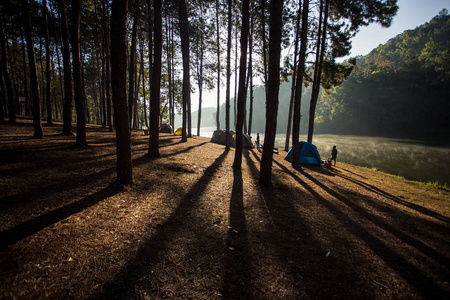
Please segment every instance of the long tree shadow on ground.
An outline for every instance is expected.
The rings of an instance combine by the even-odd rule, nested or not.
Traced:
[[[212,179],[212,178],[227,155],[229,151],[225,151],[205,170],[203,175],[182,198],[178,206],[168,219],[158,227],[158,231],[142,244],[134,257],[122,268],[116,274],[113,279],[104,284],[94,297],[98,299],[118,298],[119,299],[124,298],[135,292],[135,286],[140,283],[142,278],[149,275],[158,262],[165,251],[173,241],[177,233],[185,226],[189,219],[185,217],[190,215],[195,204],[201,198],[202,194]]]
[[[358,185],[368,190],[378,194],[387,198],[397,203],[414,210],[425,215],[432,217],[445,222],[450,223],[450,219],[436,212],[419,205],[400,199],[393,195],[374,186],[360,180],[355,179],[348,176],[336,170],[331,170],[331,172],[338,176],[342,178]],[[355,173],[349,172],[353,174]],[[345,170],[348,172],[350,171]]]
[[[225,255],[225,272],[223,286],[223,299],[250,299],[252,290],[251,279],[250,262],[247,227],[244,213],[243,184],[242,174],[241,170],[233,169],[233,185],[230,203],[230,223],[224,251]]]
[[[307,184],[299,177],[281,164],[275,161],[282,170],[291,176],[302,186],[309,192],[331,213],[340,221],[343,226],[357,238],[363,241],[371,248],[373,252],[412,286],[416,288],[424,297],[432,299],[443,299],[449,295],[438,286],[435,283],[429,276],[425,275],[423,271],[405,259],[402,255],[398,253],[383,241],[372,233],[365,227],[342,211],[337,205],[321,196],[316,190]],[[302,172],[300,173],[321,189],[340,202],[346,205],[380,228],[393,234],[405,242],[410,244],[426,254],[432,256],[434,259],[445,258],[445,264],[448,264],[448,259],[436,251],[410,236],[399,231],[379,218],[373,215],[342,195],[334,191],[309,174]]]
[[[299,298],[315,298],[324,299],[336,297],[336,295],[344,295],[365,298],[370,298],[370,293],[356,288],[351,291],[343,290],[340,286],[350,286],[354,283],[360,281],[358,274],[345,258],[327,257],[327,246],[317,237],[306,217],[301,214],[296,207],[303,200],[281,185],[276,183],[281,188],[271,187],[261,189],[262,201],[261,206],[266,207],[275,227],[272,232],[267,232],[263,240],[266,244],[265,246],[271,248],[276,254],[280,267],[286,275],[294,279],[294,295],[289,294],[290,297]],[[253,177],[258,178],[259,172],[248,152],[244,153]],[[335,236],[330,236],[329,239],[339,242]],[[257,155],[252,151],[255,159],[260,160]],[[272,180],[277,181],[275,175]]]
[[[380,228],[389,232],[404,242],[415,248],[430,258],[450,269],[450,258],[442,254],[435,249],[423,242],[413,236],[424,233],[420,231],[428,231],[445,236],[450,227],[424,219],[415,218],[401,210],[392,206],[390,208],[391,213],[397,216],[394,221],[388,222],[383,218],[370,213],[360,203],[366,204],[380,211],[385,209],[385,205],[374,199],[360,194],[355,202],[351,197],[344,197],[338,192],[327,187],[311,175],[302,172],[302,174],[340,201]],[[405,206],[425,215],[430,216],[442,221],[442,218],[448,219],[441,215],[418,205],[401,200],[396,197],[369,184],[349,177],[334,171],[338,176],[356,184],[370,191],[385,197],[395,202]],[[396,224],[396,219],[401,219],[403,223],[411,223],[414,227],[403,230],[395,226],[400,224]],[[413,228],[413,232],[409,232]]]
[[[69,204],[62,207],[41,215],[33,219],[24,222],[10,229],[0,232],[0,250],[21,240],[41,230],[66,218],[100,202],[118,193],[121,190],[116,186],[112,185],[108,187],[84,198],[80,200]]]

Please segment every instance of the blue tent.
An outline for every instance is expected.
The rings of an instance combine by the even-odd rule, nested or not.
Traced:
[[[316,146],[310,143],[306,142],[300,142],[299,141],[298,146],[300,150],[300,158],[299,160],[300,164],[307,165],[321,166],[321,158],[317,150]],[[286,160],[291,162],[292,160],[292,146],[291,148],[285,157]]]

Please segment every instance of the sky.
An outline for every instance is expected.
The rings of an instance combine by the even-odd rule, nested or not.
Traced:
[[[406,30],[413,29],[429,21],[435,16],[444,8],[450,9],[450,0],[398,0],[399,9],[396,16],[394,16],[392,24],[389,28],[384,28],[377,24],[372,24],[366,27],[361,28],[358,34],[352,39],[352,49],[349,57],[368,54],[370,51]],[[203,95],[202,107],[217,107],[217,95],[216,88],[210,92],[204,90]],[[191,95],[192,111],[198,110],[198,90]],[[221,87],[221,104],[225,102],[225,87]],[[232,75],[232,86],[231,95],[234,96],[234,75]]]

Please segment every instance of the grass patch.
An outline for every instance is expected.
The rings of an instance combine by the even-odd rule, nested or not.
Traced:
[[[446,184],[442,185],[441,186],[439,182],[429,182],[425,183],[421,183],[425,186],[433,188],[438,190],[442,190],[448,192],[450,192],[450,190],[447,186]]]

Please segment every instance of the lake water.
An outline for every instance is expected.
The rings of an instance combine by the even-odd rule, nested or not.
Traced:
[[[313,138],[313,144],[315,144],[322,158],[326,159],[331,157],[331,150],[333,145],[337,146],[338,152],[337,161],[370,168],[375,168],[381,171],[392,174],[402,176],[408,179],[424,182],[438,182],[442,185],[450,186],[450,148],[429,146],[418,141],[386,138],[343,135],[316,134]],[[285,134],[277,134],[275,143],[275,147],[284,149],[285,138]],[[211,137],[216,128],[202,128],[200,136]],[[262,143],[264,138],[264,134],[260,134]],[[307,139],[302,134],[300,140]],[[191,131],[196,135],[196,129]]]

